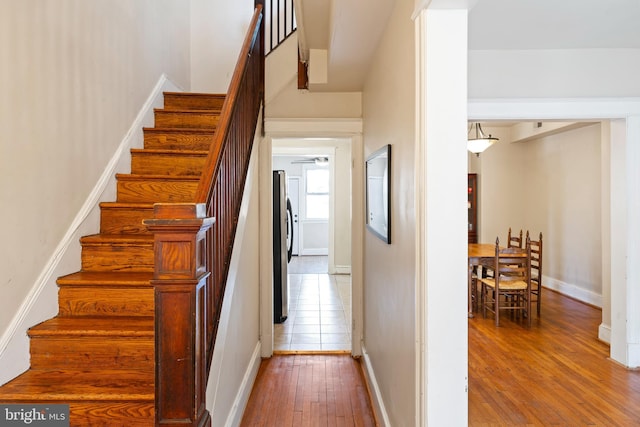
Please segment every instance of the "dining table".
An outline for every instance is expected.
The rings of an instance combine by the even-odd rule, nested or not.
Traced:
[[[474,267],[494,261],[496,254],[496,243],[468,243],[468,317],[470,318],[474,317],[473,312],[472,296],[473,292],[473,271]],[[501,246],[497,249],[501,250],[506,249]],[[521,255],[511,255],[514,256],[526,256],[523,254]]]

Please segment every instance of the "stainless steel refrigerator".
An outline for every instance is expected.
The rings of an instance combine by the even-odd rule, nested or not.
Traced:
[[[282,323],[287,319],[289,303],[288,265],[291,255],[290,245],[292,241],[291,212],[291,208],[286,193],[286,173],[282,170],[274,170],[273,175],[273,289],[274,311],[274,323]]]

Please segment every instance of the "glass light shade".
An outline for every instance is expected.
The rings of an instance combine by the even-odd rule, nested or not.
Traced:
[[[467,146],[467,150],[475,154],[479,154],[494,144],[498,140],[495,138],[483,138],[481,139],[472,139],[468,140]]]
[[[470,126],[467,146],[467,150],[475,154],[478,154],[482,152],[498,141],[498,138],[493,137],[489,134],[487,137],[482,130],[480,123],[475,123]],[[475,137],[471,136],[472,131],[475,127]]]

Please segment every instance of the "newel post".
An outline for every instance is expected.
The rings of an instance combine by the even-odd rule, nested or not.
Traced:
[[[154,235],[155,269],[153,283],[155,291],[155,354],[156,364],[155,387],[155,426],[211,426],[211,417],[206,408],[205,396],[207,375],[205,354],[206,346],[205,284],[209,273],[206,267],[206,231],[214,222],[214,218],[206,218],[205,204],[155,204],[153,219],[144,220],[144,224]]]

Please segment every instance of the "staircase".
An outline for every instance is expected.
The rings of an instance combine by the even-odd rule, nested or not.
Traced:
[[[59,278],[59,311],[57,316],[29,329],[31,360],[30,369],[0,388],[0,403],[57,403],[70,405],[70,426],[150,426],[155,424],[155,347],[154,290],[152,283],[154,276],[154,237],[143,224],[144,219],[154,218],[154,203],[190,203],[194,201],[199,181],[215,133],[225,95],[164,93],[164,108],[155,110],[155,128],[144,128],[144,149],[131,149],[131,174],[117,174],[117,201],[101,204],[100,234],[82,237],[81,271]]]

